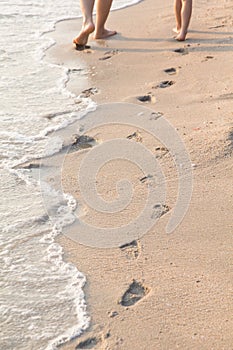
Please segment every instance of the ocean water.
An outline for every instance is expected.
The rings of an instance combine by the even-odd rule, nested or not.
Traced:
[[[96,108],[92,101],[87,98],[80,104],[75,104],[75,96],[66,89],[66,84],[69,78],[68,68],[49,64],[43,60],[45,50],[54,44],[53,40],[43,34],[54,29],[55,23],[60,20],[78,17],[81,15],[79,1],[45,0],[1,0],[0,23],[0,169],[0,336],[0,349],[9,350],[13,349],[22,350],[56,349],[61,344],[81,334],[89,325],[91,315],[87,314],[83,287],[85,283],[85,276],[73,265],[64,261],[62,247],[55,242],[56,235],[60,233],[50,219],[44,206],[39,180],[32,176],[32,169],[21,169],[19,164],[59,152],[62,146],[63,138],[49,136],[53,130],[63,129],[72,122],[85,117],[86,110]],[[75,205],[75,201],[69,197],[61,199],[55,192],[54,198],[60,229],[72,219],[71,210]],[[131,5],[138,1],[126,0],[114,0],[113,9]]]

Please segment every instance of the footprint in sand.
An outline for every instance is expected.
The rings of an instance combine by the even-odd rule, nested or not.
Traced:
[[[100,344],[101,339],[96,337],[90,337],[92,338],[88,338],[85,340],[80,342],[75,348],[75,350],[78,349],[93,349],[99,342]]]
[[[140,242],[136,240],[131,241],[133,242],[127,243],[125,244],[120,246],[120,249],[124,252],[125,252],[128,258],[132,258],[137,259],[140,253],[141,248],[140,246]]]
[[[149,174],[145,176],[141,178],[140,177],[140,182],[144,183],[147,182],[147,181],[152,179],[153,177],[153,176]]]
[[[172,86],[174,83],[175,85],[175,82],[170,80],[171,81],[163,81],[161,82],[157,85],[151,88],[157,89],[155,88],[166,88]]]
[[[167,154],[168,152],[169,154],[169,150],[165,147],[161,146],[161,147],[159,146],[155,148],[155,157],[160,159],[161,158]]]
[[[182,53],[180,54],[185,55],[189,53],[188,48],[177,48],[179,49],[175,49],[174,52],[178,53]]]
[[[140,96],[137,96],[137,100],[144,103],[146,102],[155,103],[156,101],[156,99],[154,95],[150,92],[148,94]]]
[[[127,139],[132,139],[136,141],[137,142],[142,142],[142,138],[139,132],[137,131],[127,136]]]
[[[233,128],[231,131],[230,129],[227,140],[229,143],[228,147],[229,147],[232,152],[233,149]]]
[[[157,177],[150,174],[148,174],[144,176],[140,178],[139,177],[139,181],[148,188],[156,188],[158,186],[156,178]]]
[[[129,287],[124,294],[121,299],[119,303],[123,306],[128,307],[128,306],[132,306],[138,302],[143,298],[149,293],[149,289],[142,284],[141,282],[136,282],[138,281],[134,280],[133,281],[129,286]]]
[[[113,50],[105,52],[103,57],[100,57],[99,60],[106,60],[111,58],[115,55],[119,53],[120,52],[116,49],[117,50]]]
[[[155,206],[154,204],[153,210],[154,210],[151,217],[152,219],[159,218],[166,214],[166,213],[170,211],[170,207],[168,205],[164,204],[156,204]]]
[[[83,340],[78,343],[74,349],[76,350],[81,349],[96,349],[96,345],[98,345],[98,349],[100,345],[102,350],[102,346],[105,350],[106,346],[106,341],[111,335],[110,331],[109,330],[105,333],[100,333],[96,335],[90,336]]]
[[[156,120],[160,118],[164,115],[162,112],[158,112],[154,113],[156,112],[152,112],[149,119],[152,120]]]
[[[90,148],[96,145],[97,143],[96,139],[87,135],[80,135],[74,134],[73,136],[72,134],[73,140],[70,147],[69,148],[68,153],[74,152],[83,149]]]
[[[173,67],[165,69],[164,68],[164,72],[170,75],[175,75],[177,73],[177,69]]]
[[[204,56],[206,57],[200,62],[206,62],[210,60],[210,59],[214,59],[214,56],[206,55],[208,56]]]
[[[93,87],[83,90],[79,97],[82,98],[87,98],[98,93],[99,92],[97,88]]]
[[[223,94],[219,95],[218,99],[224,100],[227,99],[228,100],[229,99],[233,99],[233,93],[225,93],[227,94]]]
[[[31,162],[27,162],[14,167],[14,168],[18,169],[16,168],[31,169],[39,169],[42,165],[40,161],[36,162],[38,161],[35,161]]]
[[[138,96],[137,99],[141,102],[150,102],[151,100],[151,96],[149,95],[144,95],[142,96]]]

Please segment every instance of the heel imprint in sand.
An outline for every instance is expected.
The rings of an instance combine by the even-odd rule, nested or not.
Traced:
[[[143,103],[156,103],[156,97],[150,92],[146,95],[144,95],[136,97],[137,100]]]
[[[138,96],[137,99],[141,102],[150,102],[151,100],[151,95],[144,95],[142,96]]]

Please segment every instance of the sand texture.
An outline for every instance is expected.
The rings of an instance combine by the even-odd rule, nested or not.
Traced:
[[[81,27],[81,20],[61,21],[52,35],[58,43],[47,52],[47,60],[70,68],[70,80],[67,87],[78,96],[85,94],[98,104],[109,103],[133,103],[139,110],[147,106],[157,117],[163,116],[172,126],[184,143],[192,163],[193,179],[192,197],[186,215],[174,232],[167,234],[165,229],[176,203],[178,187],[177,172],[168,149],[144,130],[131,126],[119,125],[115,128],[108,125],[96,128],[87,135],[99,144],[119,137],[145,147],[153,153],[164,171],[167,184],[167,198],[161,209],[160,218],[146,234],[118,247],[102,248],[90,247],[68,238],[66,234],[59,237],[59,241],[64,248],[65,259],[75,264],[87,277],[87,282],[84,290],[91,320],[91,326],[81,337],[66,345],[61,349],[146,350],[171,350],[176,349],[233,350],[232,288],[233,276],[232,242],[233,194],[232,188],[233,166],[232,156],[233,140],[233,1],[199,0],[195,1],[190,29],[185,42],[177,42],[173,37],[174,18],[172,2],[148,0],[129,8],[111,12],[107,26],[118,31],[117,35],[107,40],[89,40],[90,49],[76,51],[71,42]],[[127,208],[118,213],[100,213],[82,202],[82,196],[76,177],[83,159],[96,146],[91,143],[89,148],[73,151],[68,154],[63,165],[62,183],[64,191],[72,194],[81,205],[80,214],[83,220],[93,225],[108,228],[117,227],[136,217],[143,207],[150,180],[136,165],[119,159],[102,167],[96,178],[99,195],[107,201],[114,200],[117,196],[116,183],[119,179],[127,177],[133,186],[136,193]],[[85,118],[81,121],[85,127]],[[78,230],[78,225],[71,229]]]

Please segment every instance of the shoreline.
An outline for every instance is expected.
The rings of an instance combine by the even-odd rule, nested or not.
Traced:
[[[158,1],[150,0],[110,13],[108,27],[119,29],[120,33],[111,39],[94,42],[90,41],[91,49],[79,53],[72,48],[72,38],[81,21],[73,20],[58,23],[53,36],[58,43],[45,54],[50,61],[75,69],[78,63],[88,76],[82,86],[78,85],[74,74],[67,87],[77,95],[89,88],[91,98],[99,105],[106,103],[123,102],[147,107],[156,113],[162,113],[178,132],[188,149],[193,165],[194,181],[193,194],[188,212],[180,225],[172,235],[165,235],[165,227],[176,201],[177,185],[174,181],[168,181],[169,193],[165,203],[169,209],[159,220],[153,229],[137,240],[133,240],[130,245],[119,248],[99,249],[81,245],[62,235],[58,239],[65,252],[65,259],[75,264],[88,280],[84,290],[91,320],[91,327],[81,337],[61,347],[68,350],[76,348],[111,349],[170,349],[175,347],[185,349],[230,349],[233,340],[231,332],[233,322],[229,308],[232,276],[230,268],[232,261],[230,254],[232,224],[231,220],[232,204],[231,176],[232,172],[232,116],[231,101],[233,94],[233,80],[230,74],[232,64],[233,34],[230,30],[232,5],[226,3],[224,8],[217,11],[217,1],[209,7],[203,3],[196,3],[187,42],[179,43],[172,38],[173,9]],[[88,134],[102,142],[115,137],[126,137],[136,132],[139,134],[138,141],[154,152],[155,148],[154,140],[146,133],[130,128],[120,128],[116,131],[106,127]],[[79,190],[75,186],[76,163],[80,164],[82,157],[80,151],[69,154],[63,174],[63,187],[79,199]],[[109,168],[101,173],[100,184],[100,193],[108,199],[114,198],[115,179]],[[128,174],[141,199],[146,187],[136,183],[141,174],[119,163],[114,171],[124,175]],[[169,156],[162,153],[160,148],[159,159],[164,168],[168,180],[176,179]],[[87,220],[109,224],[113,218],[100,217],[88,209],[83,214]],[[140,203],[137,199],[126,215],[133,215]],[[128,306],[126,300],[136,294],[140,300]],[[149,95],[150,101],[142,103],[136,97]],[[159,83],[172,80],[172,85],[161,88]],[[164,71],[169,68],[175,68],[175,73],[171,75]],[[145,31],[130,24],[129,17]],[[122,217],[114,219],[117,225]],[[174,52],[177,48],[184,52]]]

